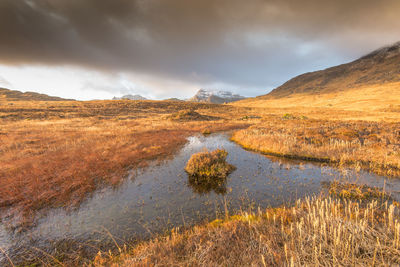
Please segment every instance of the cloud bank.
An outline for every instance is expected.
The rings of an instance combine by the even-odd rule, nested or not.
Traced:
[[[153,95],[171,94],[184,88],[173,88],[166,86],[163,91],[163,83],[179,83],[200,86],[222,86],[235,88],[242,94],[261,94],[297,74],[341,63],[358,57],[376,48],[400,40],[400,19],[400,0],[338,0],[334,1],[320,0],[201,0],[111,0],[1,0],[0,5],[0,33],[3,38],[0,44],[0,64],[6,66],[69,66],[97,71],[109,75],[144,76],[153,78],[151,83],[161,87],[148,87],[148,90],[160,90]]]

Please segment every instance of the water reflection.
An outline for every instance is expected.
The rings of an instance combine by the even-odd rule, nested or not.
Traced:
[[[227,183],[227,178],[210,179],[206,179],[199,177],[188,175],[188,185],[191,189],[192,187],[193,192],[201,195],[210,193],[212,191],[219,195],[225,195],[227,191],[226,185]]]

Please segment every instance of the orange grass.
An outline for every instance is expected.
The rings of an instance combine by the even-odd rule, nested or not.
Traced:
[[[340,164],[351,165],[357,168],[363,168],[380,173],[392,176],[398,176],[400,172],[400,123],[369,122],[363,121],[335,121],[308,119],[298,116],[290,116],[286,114],[273,120],[266,120],[247,129],[237,131],[233,135],[231,139],[246,148],[268,154],[286,157],[327,162],[331,162]]]
[[[0,102],[0,211],[9,211],[2,216],[24,214],[25,223],[33,223],[36,211],[48,207],[77,205],[91,192],[104,185],[118,185],[126,175],[129,169],[144,166],[150,160],[167,158],[184,144],[187,136],[201,132],[205,133],[254,126],[234,133],[233,139],[247,148],[277,155],[329,161],[367,168],[395,176],[399,168],[399,123],[378,122],[388,114],[393,121],[398,121],[397,110],[381,111],[376,117],[374,112],[335,110],[328,108],[255,108],[200,104],[172,101],[154,101],[28,102]],[[125,266],[140,265],[182,266],[241,265],[271,266],[294,265],[399,265],[400,221],[394,207],[388,204],[381,206],[368,199],[362,206],[349,200],[327,199],[312,199],[297,203],[293,208],[270,209],[260,214],[241,214],[224,221],[218,220],[206,226],[198,226],[188,231],[154,239],[116,257],[112,255],[99,255],[92,265],[101,266],[118,265]],[[377,121],[350,121],[360,117]],[[176,114],[183,114],[185,119],[174,120]],[[295,115],[282,115],[290,111]]]
[[[218,131],[243,127],[243,122],[221,119],[214,121],[192,121],[178,122],[169,120],[164,117],[180,109],[197,108],[201,110],[213,109],[214,113],[222,112],[229,115],[229,107],[211,105],[174,102],[138,101],[98,101],[94,102],[34,102],[16,103],[8,108],[1,109],[0,148],[0,208],[9,212],[2,212],[3,217],[16,218],[17,214],[22,216],[17,224],[22,223],[28,225],[34,221],[36,211],[48,207],[73,206],[78,204],[91,192],[104,185],[117,185],[123,180],[129,169],[144,166],[149,160],[164,159],[178,150],[186,141],[186,137],[205,130]]]

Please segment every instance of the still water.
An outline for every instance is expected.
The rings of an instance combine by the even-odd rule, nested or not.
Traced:
[[[44,253],[55,254],[60,253],[67,257],[69,252],[80,252],[82,257],[90,257],[99,250],[116,249],[116,244],[133,243],[137,240],[150,237],[176,227],[183,227],[224,216],[225,211],[234,212],[243,209],[272,207],[290,203],[307,195],[320,194],[323,189],[321,182],[344,179],[359,183],[365,183],[371,186],[385,187],[386,191],[391,192],[395,198],[399,198],[400,186],[400,179],[390,179],[365,172],[356,172],[349,170],[338,170],[326,165],[268,157],[245,150],[229,140],[229,134],[216,134],[208,136],[194,136],[189,138],[187,143],[180,152],[170,159],[162,162],[155,162],[145,169],[134,171],[118,188],[105,188],[96,192],[76,209],[68,211],[62,208],[49,211],[40,219],[35,227],[19,233],[13,233],[0,224],[0,248],[16,261],[27,260],[37,257],[43,257]],[[210,185],[200,187],[190,180],[184,170],[185,165],[192,154],[206,149],[211,150],[222,147],[229,152],[227,161],[237,167],[222,186],[214,187]],[[6,261],[4,255],[0,251],[0,265]]]

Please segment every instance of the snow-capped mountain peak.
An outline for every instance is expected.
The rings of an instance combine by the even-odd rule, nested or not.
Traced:
[[[188,100],[198,102],[223,103],[226,103],[241,100],[246,98],[242,96],[237,94],[233,94],[231,91],[216,90],[200,89],[196,94],[195,96]]]

